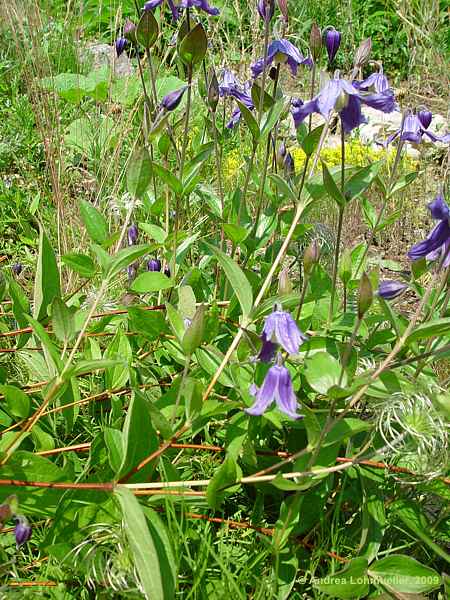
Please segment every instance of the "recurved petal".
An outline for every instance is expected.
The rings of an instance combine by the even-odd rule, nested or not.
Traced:
[[[297,413],[297,400],[293,390],[291,378],[288,369],[283,366],[276,367],[279,371],[278,380],[278,386],[275,398],[276,403],[280,411],[294,419],[299,419],[302,415]]]
[[[438,220],[442,220],[449,219],[450,215],[450,211],[449,207],[445,201],[442,194],[438,194],[432,202],[428,204],[428,208],[430,211],[432,218]]]
[[[361,102],[359,98],[355,96],[349,96],[347,104],[340,112],[341,117],[344,131],[348,133],[362,124],[367,122],[361,111]]]
[[[440,221],[433,229],[427,238],[413,246],[408,253],[409,258],[412,260],[416,260],[425,257],[442,246],[442,245],[450,240],[450,227],[447,221]]]

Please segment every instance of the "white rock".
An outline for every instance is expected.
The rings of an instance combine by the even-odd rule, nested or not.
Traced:
[[[118,58],[116,54],[115,47],[107,44],[93,42],[86,46],[82,55],[82,61],[91,64],[91,68],[95,70],[106,66],[112,68],[116,77],[125,77],[133,74],[134,69],[130,59],[124,51]]]

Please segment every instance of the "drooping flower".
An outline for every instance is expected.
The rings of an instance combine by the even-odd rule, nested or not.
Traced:
[[[382,93],[388,91],[390,87],[387,77],[383,74],[383,69],[380,69],[380,71],[371,74],[364,80],[360,82],[354,81],[353,82],[354,87],[362,91],[365,91],[377,93]]]
[[[168,111],[171,111],[176,109],[180,103],[185,92],[188,86],[183,86],[183,87],[170,93],[163,97],[161,103],[161,107]]]
[[[163,270],[164,275],[166,275],[169,279],[171,276],[171,271],[168,265],[167,264],[164,268],[164,272]]]
[[[128,229],[127,233],[128,241],[128,245],[131,246],[136,244],[138,240],[139,232],[137,225],[134,222]]]
[[[267,59],[261,58],[254,63],[251,67],[253,78],[256,78],[263,72],[264,68],[274,63],[287,63],[290,68],[293,75],[297,75],[297,69],[299,65],[304,65],[310,67],[313,65],[311,57],[305,58],[300,52],[297,47],[292,44],[288,39],[279,39],[271,42],[268,48]]]
[[[274,311],[266,317],[264,324],[262,333],[267,341],[279,344],[284,350],[290,354],[297,354],[302,343],[308,339],[298,327],[290,313],[283,311],[280,306],[275,306]],[[264,338],[262,337],[263,343]]]
[[[287,179],[293,178],[295,175],[295,163],[292,154],[288,151],[284,159],[284,168],[285,174]]]
[[[268,339],[267,339],[266,335],[263,330],[261,335],[261,339],[262,343],[260,351],[257,358],[261,361],[268,363],[272,362],[276,354],[277,344]]]
[[[29,524],[27,519],[23,516],[16,515],[15,519],[16,525],[15,523],[14,531],[16,543],[16,547],[18,548],[29,540],[32,534],[32,530]]]
[[[161,271],[161,261],[153,258],[154,259],[150,259],[147,263],[147,271],[153,272],[157,272]]]
[[[121,37],[116,40],[115,45],[117,56],[119,56],[124,52],[125,48],[128,44],[128,40],[123,37]]]
[[[340,113],[344,130],[347,134],[360,125],[366,122],[361,110],[361,105],[363,104],[386,113],[392,112],[397,107],[393,92],[390,88],[380,93],[368,93],[359,90],[347,80],[336,77],[328,81],[316,97],[306,103],[296,100],[292,110],[295,126],[298,127],[306,117],[313,113],[318,113],[328,120],[333,110]]]
[[[324,40],[328,55],[330,64],[334,59],[340,46],[341,38],[341,33],[331,26],[330,28],[326,29],[324,33]]]
[[[223,69],[221,76],[221,80],[219,84],[219,93],[220,97],[231,96],[235,89],[239,89],[240,85],[235,76],[233,72],[228,69]]]
[[[408,284],[399,281],[391,280],[384,280],[379,282],[378,291],[379,296],[386,300],[390,300],[394,299],[400,295],[408,288]]]
[[[257,9],[259,14],[264,21],[269,21],[273,18],[275,8],[275,4],[274,0],[258,0],[257,5]]]
[[[297,413],[297,400],[293,388],[290,374],[288,370],[282,363],[280,355],[279,355],[277,363],[271,367],[268,371],[261,387],[253,385],[250,391],[255,397],[255,401],[253,405],[245,410],[246,413],[255,416],[262,415],[274,401],[279,410],[293,419],[297,419],[303,416]]]
[[[247,82],[243,85],[240,84],[232,72],[225,69],[222,74],[222,80],[219,86],[219,95],[222,97],[233,97],[244,105],[250,110],[254,110],[254,105],[250,93],[251,86],[250,82]],[[230,120],[226,125],[227,128],[231,129],[239,122],[241,115],[240,107],[235,107],[232,113]]]
[[[164,0],[150,0],[144,4],[144,11],[150,10],[154,9],[162,4],[163,4]],[[173,20],[175,21],[177,20],[179,16],[179,12],[173,0],[167,0],[167,2],[171,11]]]
[[[207,0],[181,0],[180,4],[179,4],[178,8],[197,8],[213,16],[216,16],[220,14],[220,10],[218,8],[210,6]]]
[[[130,265],[127,268],[128,283],[131,284],[134,280],[136,278],[137,272],[137,268],[135,264],[134,263]]]
[[[19,276],[23,269],[23,265],[20,263],[16,263],[12,265],[11,269],[14,274],[14,275]]]
[[[383,142],[378,142],[385,146],[391,143],[397,138],[404,142],[409,142],[415,144],[421,144],[424,135],[428,137],[431,141],[436,142],[450,143],[450,132],[439,137],[427,129],[431,123],[432,115],[429,111],[422,110],[417,113],[410,111],[405,115],[401,126],[396,132],[392,134]]]
[[[446,269],[450,264],[450,209],[444,199],[442,194],[438,194],[438,196],[428,205],[432,218],[439,221],[439,222],[432,230],[426,239],[414,245],[408,253],[408,257],[412,260],[417,260],[424,257],[431,261],[445,257],[443,265]]]

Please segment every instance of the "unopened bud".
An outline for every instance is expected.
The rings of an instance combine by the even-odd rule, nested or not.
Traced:
[[[9,520],[12,515],[12,512],[9,503],[5,503],[0,505],[0,527],[5,521]]]
[[[305,276],[309,276],[312,271],[314,267],[318,263],[320,256],[320,247],[317,240],[315,238],[309,245],[306,249],[304,254],[303,261],[303,265]]]
[[[32,530],[27,520],[24,516],[16,516],[16,524],[14,530],[15,537],[16,541],[16,547],[18,548],[29,540],[32,534]]]
[[[207,95],[208,104],[214,113],[216,109],[219,99],[219,85],[217,77],[214,69],[212,68],[210,72],[208,91],[208,97]]]
[[[322,34],[320,29],[316,23],[314,22],[311,29],[310,36],[310,43],[309,43],[311,55],[314,61],[316,61],[320,58],[322,51]]]
[[[182,341],[182,348],[187,355],[191,355],[200,345],[202,343],[204,330],[206,306],[201,304],[197,309],[193,318],[185,332]]]
[[[362,274],[359,284],[358,295],[358,317],[361,319],[370,307],[373,301],[373,290],[371,282],[369,278],[366,273]]]
[[[278,0],[278,6],[285,22],[287,23],[289,18],[288,9],[288,0]]]
[[[287,153],[284,160],[284,170],[286,179],[292,179],[295,175],[295,165],[294,160],[291,153],[287,151]]]
[[[291,293],[293,289],[292,283],[289,277],[289,271],[287,267],[284,267],[281,271],[279,275],[278,282],[278,295],[286,295]]]
[[[370,37],[362,41],[356,52],[354,62],[354,68],[359,69],[363,67],[368,61],[371,52],[372,44],[371,38]]]
[[[123,29],[123,36],[129,41],[133,43],[136,42],[136,25],[131,20],[127,19],[124,24]]]

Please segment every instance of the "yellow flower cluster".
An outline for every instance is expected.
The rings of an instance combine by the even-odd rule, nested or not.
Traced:
[[[223,176],[225,181],[228,182],[234,178],[239,171],[244,165],[243,155],[239,148],[235,148],[227,153],[223,161]]]

